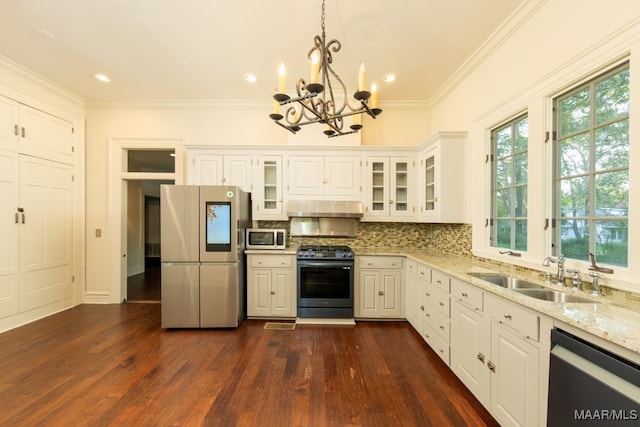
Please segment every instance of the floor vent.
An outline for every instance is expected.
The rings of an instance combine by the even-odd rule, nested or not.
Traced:
[[[291,323],[289,322],[285,323],[281,322],[267,322],[264,327],[264,329],[279,330],[294,330],[296,325],[295,323]]]

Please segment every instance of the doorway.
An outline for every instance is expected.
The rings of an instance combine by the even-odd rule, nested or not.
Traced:
[[[109,280],[112,285],[107,296],[109,303],[128,302],[129,278],[144,273],[153,273],[138,277],[143,287],[148,287],[145,283],[154,282],[159,284],[161,280],[159,272],[146,271],[146,253],[161,250],[159,247],[145,246],[147,231],[144,225],[149,221],[145,220],[146,196],[159,198],[159,185],[164,184],[183,184],[184,163],[182,141],[173,139],[162,140],[152,139],[127,139],[111,138],[110,143],[110,165],[112,181],[110,188],[110,211],[118,214],[111,216],[112,239],[111,239]],[[157,295],[149,299],[134,295],[134,301],[159,302]],[[148,204],[153,211],[154,201]],[[157,262],[157,259],[149,262]]]
[[[127,301],[141,303],[161,303],[161,280],[160,257],[161,252],[160,239],[160,184],[173,184],[173,181],[144,180],[127,180]]]

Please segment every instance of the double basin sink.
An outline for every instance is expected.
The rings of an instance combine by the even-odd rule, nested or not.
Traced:
[[[517,278],[499,274],[485,273],[468,273],[469,275],[505,288],[510,289],[518,293],[541,300],[559,303],[594,303],[593,300],[579,296],[556,290],[549,289],[535,283]]]

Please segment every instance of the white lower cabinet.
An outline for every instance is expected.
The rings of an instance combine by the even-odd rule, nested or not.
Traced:
[[[421,307],[423,311],[423,329],[422,336],[429,345],[448,366],[450,366],[450,284],[451,278],[445,274],[437,270],[431,270],[426,274],[421,275],[421,277],[430,276],[430,280],[425,280],[421,297]],[[419,274],[424,272],[426,267],[420,266],[418,270]]]
[[[543,426],[546,419],[542,388],[546,388],[547,376],[539,355],[546,354],[539,342],[540,318],[537,314],[495,295],[484,293],[477,288],[454,279],[452,284],[451,353],[451,368],[458,377],[490,412],[502,426]]]
[[[360,256],[357,260],[358,271],[355,289],[355,316],[363,318],[403,318],[403,308],[402,273],[403,259],[399,257],[379,256]]]
[[[293,255],[256,255],[248,254],[247,259],[248,268],[247,281],[247,317],[296,317],[296,286],[294,269],[295,261]]]
[[[423,292],[424,281],[420,279],[418,268],[418,262],[411,260],[405,260],[405,279],[406,285],[405,302],[406,318],[416,331],[422,335],[423,331],[423,326],[424,306],[421,302],[421,296]]]

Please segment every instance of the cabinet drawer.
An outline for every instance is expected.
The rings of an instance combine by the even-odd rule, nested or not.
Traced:
[[[448,293],[450,292],[450,280],[451,280],[449,276],[437,270],[432,270],[431,277],[431,282],[439,288]]]
[[[450,340],[450,321],[448,317],[446,317],[440,312],[433,307],[428,304],[425,308],[425,317],[426,325],[435,331],[438,335],[448,343]]]
[[[425,326],[424,330],[423,337],[427,343],[440,358],[444,361],[447,366],[450,366],[450,348],[448,343],[437,333],[429,326]]]
[[[454,300],[458,301],[470,308],[476,311],[483,312],[483,294],[482,290],[471,285],[465,283],[456,279],[452,279],[452,290],[451,294]]]
[[[250,265],[253,267],[292,267],[294,262],[294,257],[289,255],[250,255]]]
[[[361,268],[378,268],[380,269],[393,268],[397,269],[402,268],[402,258],[398,257],[374,256],[362,256],[358,258],[358,266]]]
[[[408,275],[417,276],[418,274],[418,263],[415,261],[407,259],[405,262],[406,271]]]
[[[539,317],[535,314],[528,311],[524,308],[501,298],[488,295],[485,302],[485,312],[496,321],[501,324],[508,326],[526,338],[539,341]]]
[[[448,318],[450,317],[450,301],[449,294],[443,291],[432,284],[427,284],[424,291],[426,298],[427,303],[433,307],[443,315]]]
[[[418,263],[418,277],[422,280],[423,280],[427,282],[431,282],[431,278],[432,270],[428,267],[423,264]]]

